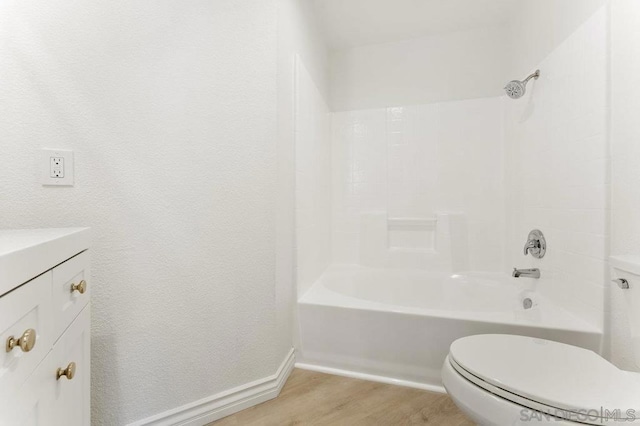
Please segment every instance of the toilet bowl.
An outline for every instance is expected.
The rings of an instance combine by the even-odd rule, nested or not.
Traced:
[[[456,405],[473,420],[481,425],[578,425],[582,424],[605,425],[640,424],[640,374],[621,370],[592,351],[553,341],[514,335],[477,335],[461,338],[453,343],[443,366],[442,375],[443,384]]]

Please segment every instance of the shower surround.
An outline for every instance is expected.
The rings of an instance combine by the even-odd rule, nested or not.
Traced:
[[[461,336],[482,333],[514,333],[562,341],[602,352],[606,293],[607,219],[608,204],[607,67],[608,8],[603,6],[544,58],[513,77],[540,69],[540,79],[530,81],[525,96],[514,101],[499,93],[507,81],[497,88],[493,97],[330,113],[330,129],[322,127],[322,134],[330,134],[324,144],[305,133],[328,121],[308,118],[312,109],[303,98],[298,98],[296,150],[305,161],[297,174],[298,284],[298,364],[303,367],[440,390],[439,370],[451,342]],[[530,229],[540,228],[547,236],[548,250],[544,259],[523,258],[522,249]],[[509,277],[512,267],[541,269],[541,279]],[[299,93],[314,93],[312,79],[298,77]],[[525,299],[531,299],[533,306],[529,310]]]

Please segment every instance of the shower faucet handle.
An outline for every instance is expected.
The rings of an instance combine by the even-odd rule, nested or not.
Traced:
[[[524,255],[531,254],[535,258],[539,259],[545,256],[546,250],[546,242],[545,238],[543,234],[540,230],[534,229],[529,234],[526,242],[524,248]]]
[[[539,251],[538,243],[537,242],[533,240],[528,240],[524,247],[524,254],[525,256],[530,252],[534,255],[538,253]]]

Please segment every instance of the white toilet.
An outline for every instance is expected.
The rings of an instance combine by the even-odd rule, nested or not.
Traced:
[[[443,383],[452,399],[461,410],[480,425],[536,425],[545,424],[564,425],[589,424],[599,425],[618,424],[640,424],[640,373],[631,373],[619,369],[592,351],[561,343],[522,336],[502,335],[478,335],[459,339],[452,344],[442,372]]]
[[[582,424],[605,425],[640,424],[640,374],[621,370],[594,352],[574,346],[547,340],[521,336],[496,334],[464,337],[454,342],[444,363],[442,373],[443,384],[456,405],[473,420],[481,425],[578,425]],[[625,296],[635,349],[636,362],[640,365],[640,339],[635,339],[640,333],[640,284],[636,289],[626,290]],[[639,280],[640,268],[636,268],[635,281]]]

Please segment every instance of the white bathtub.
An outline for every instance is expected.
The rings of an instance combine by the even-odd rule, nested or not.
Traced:
[[[366,376],[373,379],[441,391],[440,370],[452,342],[458,338],[469,335],[488,333],[520,334],[549,339],[584,347],[600,352],[602,332],[525,287],[534,287],[532,279],[526,278],[515,279],[505,274],[473,273],[450,275],[419,270],[398,270],[366,268],[352,265],[332,265],[298,302],[299,334],[298,360],[301,367],[355,376]],[[532,299],[534,306],[530,309],[523,309],[524,298]]]

